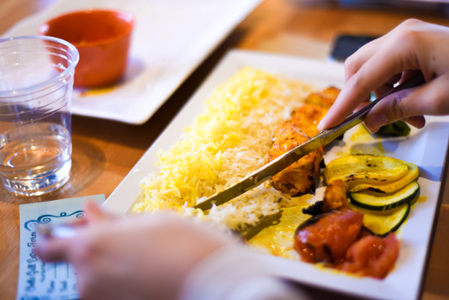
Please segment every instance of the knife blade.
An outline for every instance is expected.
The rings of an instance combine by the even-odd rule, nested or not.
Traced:
[[[313,151],[328,144],[348,130],[361,123],[369,111],[379,102],[384,98],[396,92],[421,85],[425,83],[425,79],[422,73],[418,73],[402,83],[356,112],[350,115],[339,125],[333,128],[319,132],[316,136],[278,157],[251,174],[222,191],[211,196],[204,201],[194,206],[194,207],[205,211],[211,208],[214,204],[218,206],[227,202],[261,184],[303,157]]]

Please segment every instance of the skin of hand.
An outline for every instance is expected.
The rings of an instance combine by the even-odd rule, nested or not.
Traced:
[[[415,19],[411,19],[404,22],[387,34],[365,45],[356,52],[345,61],[345,85],[336,101],[317,128],[321,130],[333,127],[341,123],[347,115],[367,104],[371,91],[379,96],[392,89],[394,84],[406,80],[418,71],[422,72],[426,80],[425,84],[419,87],[395,93],[385,98],[372,109],[365,118],[365,124],[371,132],[376,132],[381,126],[389,124],[398,120],[403,120],[418,128],[422,128],[425,124],[424,115],[449,115],[449,28],[442,26],[426,23]]]
[[[193,221],[173,214],[161,213],[123,218],[114,217],[104,212],[94,203],[89,203],[85,210],[86,216],[85,221],[80,224],[76,224],[77,232],[72,238],[46,238],[38,244],[35,250],[41,259],[52,262],[61,261],[67,261],[74,265],[77,273],[78,289],[83,299],[107,300],[122,299],[177,299],[181,286],[191,269],[200,261],[209,254],[233,241],[230,237],[221,232],[205,226],[201,226]]]

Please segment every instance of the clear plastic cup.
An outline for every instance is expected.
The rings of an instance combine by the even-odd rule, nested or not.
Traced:
[[[40,36],[30,36],[0,39],[0,175],[7,189],[19,195],[32,196],[38,196],[55,190],[67,182],[70,176],[72,147],[71,142],[71,104],[75,67],[79,59],[79,54],[75,47],[66,41],[56,38]]]

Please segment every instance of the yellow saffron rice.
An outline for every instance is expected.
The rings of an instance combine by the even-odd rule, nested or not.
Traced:
[[[206,100],[204,111],[196,118],[193,126],[185,129],[185,137],[167,151],[160,151],[159,172],[148,175],[141,183],[142,194],[141,199],[133,208],[134,212],[149,212],[162,209],[171,209],[190,214],[199,213],[189,208],[209,196],[229,186],[267,163],[267,158],[272,142],[272,136],[278,126],[286,119],[290,117],[292,111],[302,105],[305,96],[312,91],[312,86],[301,82],[250,68],[243,68],[225,83],[217,88],[211,97]],[[277,213],[279,207],[278,200],[284,196],[267,184],[247,193],[222,206],[212,208],[208,213],[207,217],[237,229],[245,224],[255,224],[261,216]]]

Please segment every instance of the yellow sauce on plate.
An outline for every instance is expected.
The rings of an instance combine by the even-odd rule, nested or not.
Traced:
[[[311,217],[302,213],[302,208],[309,205],[306,201],[304,206],[295,206],[283,209],[282,216],[279,224],[266,228],[260,232],[249,241],[251,245],[259,249],[268,250],[269,253],[278,256],[294,259],[299,259],[299,256],[294,249],[294,234],[298,225]],[[299,198],[307,199],[302,197]]]
[[[427,199],[428,198],[424,196],[420,196],[419,198],[418,196],[417,203],[421,203],[426,201]]]

